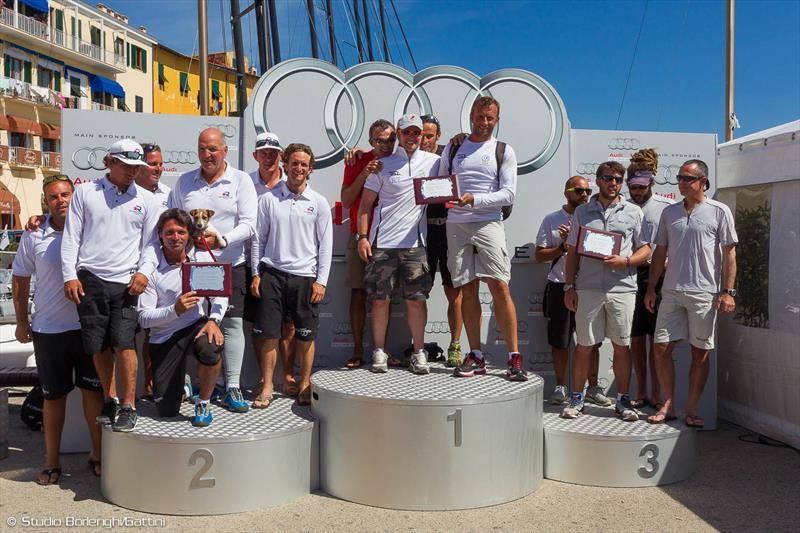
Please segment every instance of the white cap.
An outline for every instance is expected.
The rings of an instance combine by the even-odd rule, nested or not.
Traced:
[[[269,132],[265,132],[260,134],[256,137],[255,150],[269,149],[278,150],[282,150],[279,139],[277,135]]]
[[[423,128],[423,124],[420,116],[416,114],[406,114],[399,118],[397,122],[397,130],[405,129],[411,127],[416,127],[422,130]]]
[[[144,151],[140,144],[131,139],[123,139],[115,142],[108,148],[108,154],[128,165],[148,166],[144,159]]]

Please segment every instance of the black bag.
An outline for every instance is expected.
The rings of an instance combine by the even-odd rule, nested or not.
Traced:
[[[22,421],[26,425],[32,430],[37,431],[41,430],[43,419],[43,410],[44,398],[41,386],[37,385],[28,393],[22,405],[20,412],[20,417]]]
[[[506,147],[506,143],[501,141],[497,141],[495,153],[495,157],[497,166],[497,178],[499,183],[500,170],[503,160]],[[452,173],[453,162],[460,146],[454,150],[452,144],[449,155],[449,171]],[[508,205],[506,206],[502,206],[502,219],[505,220],[509,218],[513,209],[513,205]]]

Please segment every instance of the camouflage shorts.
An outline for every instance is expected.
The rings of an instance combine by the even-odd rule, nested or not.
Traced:
[[[432,286],[432,279],[429,272],[426,252],[424,246],[406,249],[373,249],[372,256],[365,269],[365,285],[370,301],[378,299],[389,299],[395,287],[400,286],[403,299],[412,300],[423,300],[427,299]]]

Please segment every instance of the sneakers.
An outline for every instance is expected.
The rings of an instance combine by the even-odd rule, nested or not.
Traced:
[[[463,356],[461,348],[460,342],[451,342],[447,352],[446,367],[457,367],[461,365]]]
[[[210,425],[213,419],[210,408],[210,402],[197,402],[195,405],[195,413],[191,423],[196,427],[206,427]]]
[[[554,390],[549,399],[549,403],[552,405],[561,405],[567,402],[568,398],[569,398],[568,393],[566,386],[562,385],[557,385]]]
[[[522,382],[528,380],[527,372],[523,369],[523,359],[521,353],[514,353],[508,362],[507,377],[510,381],[515,381]]]
[[[245,401],[239,388],[230,388],[225,393],[221,401],[222,406],[226,409],[232,412],[243,413],[249,411],[249,404]]]
[[[425,350],[421,350],[418,352],[411,354],[410,363],[411,370],[416,374],[430,374],[430,368]]]
[[[372,364],[371,368],[372,372],[380,373],[384,373],[388,372],[388,354],[386,354],[383,349],[377,348],[373,350],[372,359]]]
[[[124,405],[119,410],[118,416],[112,426],[112,430],[115,432],[131,432],[135,427],[138,420],[138,415],[131,405]]]
[[[622,397],[616,402],[615,407],[615,414],[623,420],[631,422],[639,419],[638,415],[631,405],[629,395],[622,395]]]
[[[612,402],[605,394],[604,389],[600,386],[596,386],[587,388],[585,399],[590,402],[600,406],[606,407],[610,406]]]
[[[454,376],[459,377],[472,377],[477,374],[485,374],[486,370],[485,359],[476,357],[471,351],[461,364],[454,369]]]
[[[584,403],[582,394],[578,393],[573,393],[570,399],[569,403],[562,411],[561,416],[562,418],[571,419],[577,418],[584,410]]]
[[[96,423],[103,425],[111,425],[115,422],[120,410],[119,405],[113,398],[106,398],[103,405],[100,415],[96,417]]]
[[[191,378],[189,374],[185,374],[184,383],[184,388],[183,392],[184,396],[184,400],[193,403],[193,390]]]

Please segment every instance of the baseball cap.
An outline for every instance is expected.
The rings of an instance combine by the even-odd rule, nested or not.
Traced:
[[[122,139],[115,142],[109,147],[108,152],[110,156],[119,160],[128,165],[148,166],[144,159],[144,151],[141,145],[131,139]]]
[[[647,186],[651,184],[653,177],[652,171],[647,170],[637,170],[630,173],[627,182],[630,185],[636,185]]]
[[[411,127],[416,127],[422,130],[423,124],[420,116],[415,114],[406,114],[399,118],[397,122],[397,129],[400,130],[405,129]]]
[[[272,133],[268,132],[264,132],[259,134],[256,138],[255,151],[265,149],[282,150],[278,136]]]

